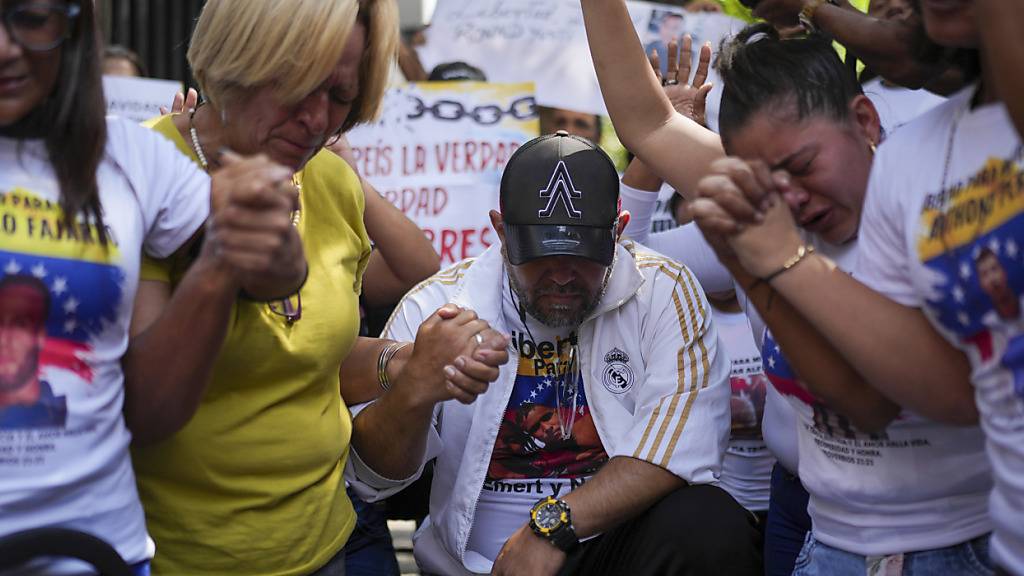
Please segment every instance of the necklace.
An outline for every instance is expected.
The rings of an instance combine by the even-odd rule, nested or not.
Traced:
[[[574,332],[570,332],[570,341],[569,356],[564,371],[556,364],[556,373],[561,372],[556,393],[556,413],[558,417],[560,431],[563,442],[571,438],[576,416],[581,375],[579,366],[578,335]],[[567,402],[570,412],[567,419],[563,417],[562,395],[567,396]]]
[[[189,130],[193,147],[199,160],[201,166],[205,171],[209,171],[209,163],[200,142],[196,128],[194,124],[194,116],[196,112],[195,108],[189,110]]]
[[[572,436],[572,432],[577,413],[580,388],[582,377],[580,365],[580,355],[578,347],[578,334],[576,330],[572,330],[569,334],[570,343],[567,360],[563,363],[561,359],[560,347],[556,345],[555,368],[555,413],[558,420],[560,434],[563,441],[568,441]],[[508,287],[511,301],[517,310],[521,324],[526,330],[532,342],[537,343],[537,339],[532,333],[525,308],[516,296],[511,277],[508,277]],[[571,410],[568,416],[563,415],[563,395],[567,406]]]

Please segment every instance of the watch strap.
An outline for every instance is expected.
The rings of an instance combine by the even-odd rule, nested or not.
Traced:
[[[548,541],[554,546],[564,552],[568,553],[580,543],[571,522],[564,524],[548,535]]]

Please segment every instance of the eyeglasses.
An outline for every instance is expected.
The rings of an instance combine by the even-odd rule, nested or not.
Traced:
[[[288,298],[274,301],[268,303],[269,309],[274,313],[283,317],[289,324],[298,321],[302,315],[301,294],[298,292]]]
[[[29,2],[16,5],[2,10],[2,20],[9,35],[24,48],[31,51],[48,51],[60,46],[71,34],[71,25],[81,12],[80,6],[76,4],[41,2]]]
[[[293,295],[284,299],[268,302],[268,308],[275,314],[284,317],[289,325],[301,319],[302,314],[301,295],[301,290]],[[302,210],[301,209],[301,196],[297,196],[296,206],[292,213],[292,222],[293,227],[297,228],[300,222]],[[292,182],[296,188],[297,194],[301,193],[302,182],[301,173],[293,175]]]

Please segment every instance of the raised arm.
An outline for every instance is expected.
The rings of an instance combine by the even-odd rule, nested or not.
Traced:
[[[978,18],[978,29],[982,32],[983,54],[993,72],[991,78],[1000,97],[1007,107],[1014,122],[1018,134],[1024,134],[1024,34],[1020,34],[1024,26],[1024,0],[977,0],[976,7]]]
[[[924,63],[918,58],[920,16],[914,15],[905,20],[885,20],[868,15],[844,2],[842,7],[823,2],[813,11],[813,23],[834,38],[868,67],[886,79],[909,88],[919,88],[940,75],[945,69],[946,65]],[[754,11],[755,15],[768,21],[777,26],[792,26],[797,24],[797,18],[803,8],[815,0],[761,0]]]
[[[647,57],[634,29],[624,0],[581,0],[589,43],[604,100],[618,135],[627,148],[651,167],[654,171],[678,190],[692,190],[713,160],[723,155],[720,137],[691,120],[676,113],[647,62]]]

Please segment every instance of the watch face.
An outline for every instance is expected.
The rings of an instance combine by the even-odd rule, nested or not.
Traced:
[[[559,526],[562,522],[562,516],[563,512],[560,506],[553,504],[545,504],[537,509],[535,520],[535,524],[540,528],[546,530],[551,530]]]

